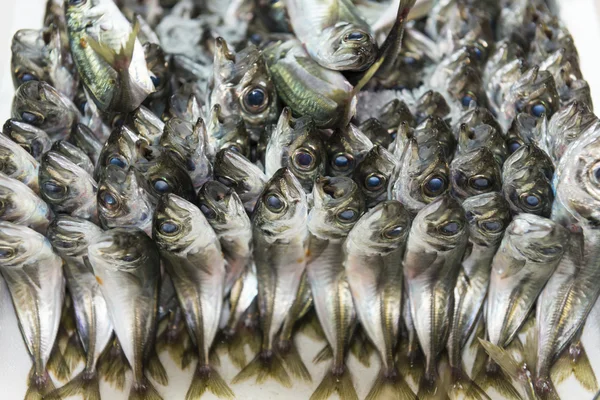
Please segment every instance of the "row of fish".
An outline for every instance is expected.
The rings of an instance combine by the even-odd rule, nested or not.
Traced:
[[[207,390],[222,398],[234,398],[231,386],[218,374],[218,354],[227,353],[239,372],[232,382],[273,379],[289,387],[293,378],[310,382],[311,375],[294,342],[300,331],[326,343],[314,361],[331,363],[311,399],[358,398],[347,362],[349,352],[368,365],[370,352],[378,353],[382,366],[367,399],[488,398],[493,390],[504,398],[559,398],[555,387],[572,373],[590,393],[600,389],[580,339],[585,321],[599,295],[600,127],[572,37],[543,1],[404,0],[385,2],[370,0],[200,1],[48,0],[44,28],[21,30],[13,36],[11,70],[16,91],[10,117],[0,135],[0,271],[8,286],[21,331],[33,363],[26,399],[56,399],[81,394],[87,399],[100,399],[100,376],[123,390],[127,370],[134,374],[129,399],[161,399],[154,383],[166,385],[169,378],[156,353],[166,350],[182,369],[198,361],[186,399],[199,399]],[[66,384],[57,389],[47,371]],[[71,377],[80,362],[85,369]]]

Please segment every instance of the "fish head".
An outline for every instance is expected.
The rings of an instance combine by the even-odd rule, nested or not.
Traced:
[[[338,239],[345,238],[354,225],[365,211],[365,202],[362,192],[356,183],[350,177],[319,177],[315,182],[313,190],[313,205],[310,211],[308,219],[308,226],[311,233],[319,238]]]
[[[202,139],[201,135],[197,134],[199,132],[194,132],[193,125],[189,122],[175,117],[170,119],[165,123],[164,130],[159,142],[160,146],[182,164],[193,170],[193,155],[195,150],[199,145]]]
[[[25,29],[21,29],[16,32],[12,38],[11,49],[12,54],[11,63],[11,68],[13,83],[15,88],[26,82],[36,80],[45,80],[47,74],[44,69],[45,55],[44,53],[46,44],[43,37],[43,30]]]
[[[376,145],[368,152],[364,159],[356,168],[353,175],[353,178],[365,196],[367,202],[367,206],[381,198],[386,193],[391,175],[397,163],[393,155],[382,147]]]
[[[132,123],[135,132],[140,139],[144,139],[148,145],[157,145],[164,131],[165,123],[151,111],[147,108],[143,106],[139,106],[131,115]]]
[[[353,24],[343,23],[339,23],[333,26],[325,28],[322,33],[323,39],[319,47],[316,51],[317,58],[323,62],[325,67],[335,70],[363,70],[369,67],[376,59],[378,49],[377,44],[372,34],[363,28]]]
[[[447,159],[451,159],[454,153],[456,146],[456,139],[449,125],[442,118],[431,116],[426,119],[412,132],[412,136],[414,136],[418,143],[433,142],[437,142],[443,150]],[[411,136],[411,134],[404,130],[407,136]],[[400,131],[403,128],[399,128]]]
[[[230,149],[223,149],[216,154],[214,168],[214,179],[228,187],[233,188],[243,201],[246,203],[252,199],[256,199],[262,191],[268,179],[262,171],[255,165],[242,155]]]
[[[12,177],[22,180],[26,178],[25,176],[19,176],[30,173],[34,175],[38,164],[34,158],[22,148],[5,135],[0,133],[0,172]]]
[[[5,221],[0,221],[0,262],[3,268],[22,268],[23,264],[33,257],[38,256],[45,251],[52,251],[49,241],[41,234],[27,227],[10,223]]]
[[[460,104],[463,110],[468,110],[473,103],[478,106],[487,107],[488,101],[483,85],[480,72],[470,65],[465,63],[460,65],[457,69],[453,71],[449,78],[448,87],[448,92],[454,102]]]
[[[327,172],[329,176],[351,176],[355,168],[364,158],[373,145],[371,141],[362,131],[352,124],[350,124],[344,128],[336,129],[326,142],[327,158],[328,162]]]
[[[454,131],[457,138],[458,137],[461,124],[465,124],[468,128],[473,129],[481,125],[488,125],[494,128],[499,132],[502,132],[502,129],[499,123],[487,107],[474,106],[468,108],[460,117],[456,122]]]
[[[398,99],[394,99],[383,105],[379,112],[378,119],[390,135],[392,140],[396,137],[394,135],[399,125],[404,122],[411,126],[415,126],[415,119],[406,103]]]
[[[95,172],[95,176],[99,176],[101,170],[109,165],[113,165],[125,170],[133,166],[140,157],[138,146],[139,138],[131,129],[124,125],[113,130],[104,145],[100,153]]]
[[[18,215],[20,209],[24,207],[24,202],[27,201],[27,193],[25,193],[27,188],[23,183],[17,180],[0,173],[0,219],[3,220],[10,221],[13,215]]]
[[[525,259],[541,263],[549,263],[557,260],[562,257],[568,241],[568,230],[551,220],[534,214],[523,213],[515,216],[506,230],[505,235],[510,246]]]
[[[249,135],[244,121],[240,115],[236,114],[227,115],[223,114],[221,106],[217,104],[212,107],[211,114],[206,129],[209,140],[211,142],[215,152],[225,148],[229,148],[247,157],[250,155],[250,148]]]
[[[88,173],[76,164],[64,156],[54,151],[51,151],[43,155],[40,165],[39,174],[40,196],[46,202],[55,206],[60,206],[71,202],[82,203],[96,196],[97,188],[96,183]]]
[[[459,202],[449,195],[445,195],[432,202],[419,211],[413,222],[413,230],[415,237],[423,241],[438,251],[449,251],[461,245],[467,239],[468,233],[468,227],[464,211]]]
[[[96,273],[98,268],[120,272],[124,272],[133,274],[149,270],[150,266],[155,266],[157,271],[159,266],[159,255],[155,245],[152,240],[145,232],[138,228],[126,227],[121,227],[108,230],[97,236],[92,239],[88,247],[88,256]]]
[[[313,183],[316,177],[325,173],[325,169],[327,165],[327,155],[324,143],[319,133],[312,124],[308,124],[294,130],[295,139],[290,144],[288,152],[288,161],[287,165],[290,172],[294,174],[302,185],[307,193],[311,191]]]
[[[491,192],[498,192],[502,189],[501,171],[500,167],[493,154],[485,146],[457,156],[450,165],[452,193],[458,198],[463,200],[469,197]]]
[[[93,223],[87,220],[66,215],[58,215],[49,226],[46,236],[51,243],[53,247],[57,250],[59,254],[69,256],[87,256],[87,252],[89,244],[95,238],[103,233],[103,230]]]
[[[50,150],[60,154],[64,156],[91,174],[94,170],[94,166],[87,154],[83,150],[71,143],[64,140],[55,141]]]
[[[155,92],[149,95],[150,99],[163,97],[169,93],[169,83],[170,75],[167,56],[159,44],[147,42],[143,46],[147,66],[150,73],[150,78],[154,87]]]
[[[550,153],[554,160],[560,160],[567,149],[568,145],[589,129],[594,125],[598,124],[598,119],[585,102],[574,100],[557,111],[549,121],[545,139]]]
[[[167,193],[173,193],[190,201],[195,200],[195,192],[192,180],[185,167],[168,152],[163,152],[155,160],[144,162],[139,162],[135,165],[135,169],[143,176],[144,187],[151,196],[158,198]]]
[[[536,66],[531,68],[520,77],[513,85],[505,104],[514,107],[514,111],[508,110],[512,113],[526,112],[536,118],[540,118],[544,117],[550,118],[558,109],[560,105],[557,91],[553,76],[547,71],[542,71]]]
[[[489,246],[493,247],[499,245],[505,231],[511,220],[509,205],[501,194],[493,192],[494,193],[486,193],[470,197],[463,202],[462,206],[465,212],[465,217],[468,224],[469,236],[469,240],[481,246]]]
[[[2,129],[3,133],[9,137],[37,160],[39,160],[44,153],[50,150],[52,143],[46,132],[41,129],[34,126],[15,119],[7,120]]]
[[[544,174],[541,169],[533,166],[516,169],[512,169],[509,173],[503,173],[503,190],[505,197],[509,202],[513,213],[529,213],[549,217],[554,199],[554,194],[550,180]]]
[[[382,122],[375,118],[369,118],[364,121],[360,124],[359,128],[370,141],[374,145],[378,145],[387,148],[394,140],[391,136],[387,129],[383,126]]]
[[[243,204],[238,195],[234,190],[217,181],[207,181],[202,187],[198,194],[198,207],[213,228],[217,234],[247,231],[251,230],[251,224]]]
[[[422,95],[417,101],[413,107],[414,109],[414,115],[418,124],[425,120],[428,116],[435,116],[443,119],[445,117],[450,113],[450,109],[444,97],[441,93],[435,91],[429,90]]]
[[[554,165],[549,155],[533,143],[528,145],[524,145],[519,148],[512,154],[508,157],[504,164],[502,173],[506,176],[505,180],[510,181],[512,175],[521,169],[537,169],[541,171],[547,180],[551,181],[553,179],[554,171]]]
[[[505,140],[499,131],[489,125],[480,125],[474,128],[470,128],[464,124],[459,127],[458,148],[458,152],[462,153],[482,147],[487,147],[493,154],[501,166],[504,162],[508,152]]]

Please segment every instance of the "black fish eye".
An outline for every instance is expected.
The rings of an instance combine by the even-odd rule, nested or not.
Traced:
[[[160,224],[159,229],[160,232],[168,236],[176,234],[180,229],[179,225],[172,221],[165,221]]]
[[[36,114],[25,111],[21,113],[21,117],[23,121],[29,124],[34,124],[39,121],[37,120],[39,119],[37,115]]]
[[[59,199],[63,197],[66,193],[66,188],[60,184],[54,181],[45,181],[42,186],[45,194],[49,197],[53,199]]]
[[[0,247],[0,259],[8,259],[12,257],[13,257],[14,253],[13,249],[6,247]]]
[[[285,205],[283,200],[277,194],[271,193],[272,194],[268,194],[265,198],[265,202],[267,206],[271,211],[278,212],[282,211]]]
[[[107,161],[108,161],[107,164],[114,165],[118,167],[123,169],[127,167],[127,163],[122,156],[118,155],[113,155],[109,157]]]
[[[461,228],[460,224],[458,222],[452,221],[442,226],[441,229],[442,234],[450,236],[454,235],[459,232]]]
[[[543,255],[553,255],[559,253],[562,249],[562,247],[558,246],[550,246],[552,247],[541,248],[540,251]]]
[[[395,226],[388,229],[384,232],[384,236],[390,239],[394,239],[400,237],[404,231],[404,227],[400,225],[396,226]]]
[[[242,153],[242,151],[239,146],[235,145],[231,145],[227,147],[227,149],[237,153],[240,154]]]
[[[355,31],[348,34],[344,37],[344,41],[361,41],[365,39],[366,39],[366,35],[362,32],[358,31]]]
[[[416,64],[417,62],[416,58],[411,56],[407,56],[403,58],[404,63],[411,66]]]
[[[539,118],[546,114],[548,112],[547,108],[543,102],[541,102],[533,105],[530,109],[530,113],[535,117]]]
[[[355,210],[351,209],[346,209],[342,211],[341,211],[337,214],[337,218],[343,222],[346,223],[355,221],[358,215],[358,214]]]
[[[521,195],[521,200],[525,207],[531,209],[535,209],[539,207],[541,203],[541,200],[538,195],[525,193],[526,194]]]
[[[248,112],[255,113],[259,113],[265,110],[267,106],[268,102],[268,97],[264,89],[258,87],[254,87],[246,92],[243,98],[243,103],[244,107]]]
[[[471,102],[475,102],[476,105],[477,103],[477,97],[471,92],[467,92],[462,96],[461,101],[463,107],[469,107],[471,103]]]
[[[204,215],[207,219],[213,219],[217,216],[215,211],[204,203],[200,203],[199,208]]]
[[[432,176],[425,184],[425,188],[427,192],[427,194],[432,196],[436,196],[442,193],[446,188],[446,182],[444,178],[437,175]]]
[[[129,254],[127,254],[121,257],[121,259],[122,261],[127,262],[132,262],[136,260],[137,258],[136,256]]]
[[[262,37],[260,34],[256,33],[255,33],[250,36],[250,42],[251,42],[256,45],[261,43],[262,39]]]
[[[85,114],[85,112],[87,105],[87,101],[83,101],[79,106],[79,111],[83,114]]]
[[[478,47],[480,46],[474,46],[473,50],[475,55],[478,60],[482,60],[483,56],[483,52],[481,48]]]
[[[123,126],[125,122],[124,116],[119,114],[120,115],[115,116],[112,121],[112,127],[115,128],[119,128]]]
[[[69,5],[78,5],[83,4],[87,1],[85,0],[69,0]]]
[[[30,81],[37,81],[38,79],[35,75],[28,73],[24,73],[20,76],[19,80],[23,83]]]
[[[162,194],[167,193],[171,190],[170,186],[167,182],[167,181],[161,178],[158,179],[157,179],[153,182],[153,186],[156,191]]]
[[[597,164],[592,168],[592,173],[594,181],[595,179],[596,184],[600,184],[600,164]]]
[[[114,209],[116,208],[118,204],[118,200],[117,199],[113,194],[108,191],[103,191],[99,193],[99,198],[102,204],[108,209]]]
[[[522,144],[517,141],[511,141],[508,145],[509,152],[512,154],[522,146]]]
[[[314,166],[315,162],[315,158],[312,153],[306,150],[298,150],[295,154],[293,159],[296,166],[300,169],[305,170],[309,170]]]
[[[496,221],[492,220],[493,221],[486,221],[482,223],[482,226],[485,231],[493,233],[501,231],[503,227],[503,225],[500,221]]]
[[[470,180],[470,183],[473,188],[477,190],[484,190],[489,189],[492,185],[492,181],[489,179],[485,177],[479,176],[481,177],[475,177]]]
[[[161,83],[161,79],[159,77],[152,75],[151,78],[151,80],[155,88],[157,88],[159,87]]]
[[[332,161],[332,167],[336,170],[340,171],[344,171],[348,170],[351,166],[353,161],[353,157],[348,154],[344,153],[341,153],[336,155]]]
[[[371,173],[373,174],[368,175],[366,179],[365,180],[365,185],[368,191],[376,191],[382,188],[385,183],[386,178],[381,175],[376,173]]]

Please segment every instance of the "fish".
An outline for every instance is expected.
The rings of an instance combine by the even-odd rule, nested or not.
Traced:
[[[420,124],[429,117],[437,117],[444,119],[451,111],[449,106],[446,100],[442,94],[436,91],[428,90],[419,97],[413,107],[412,111],[417,124]]]
[[[50,150],[52,142],[46,132],[41,129],[29,124],[13,119],[7,120],[2,129],[3,134],[7,136],[28,152],[35,160],[39,162],[43,154]]]
[[[263,336],[260,352],[256,356],[233,380],[233,384],[255,377],[260,384],[270,377],[287,387],[291,386],[291,381],[275,348],[275,339],[296,297],[301,278],[304,273],[307,261],[308,231],[306,223],[308,212],[308,206],[305,192],[297,178],[287,168],[280,168],[267,183],[253,214],[253,244],[258,286],[258,302],[260,314],[260,324]]]
[[[452,387],[454,392],[477,390],[469,380],[464,371],[462,351],[471,335],[482,312],[490,279],[492,260],[500,244],[505,230],[509,225],[511,218],[509,207],[500,193],[485,193],[470,197],[462,203],[465,214],[469,235],[467,246],[464,254],[453,294],[454,298],[454,303],[447,346],[449,357],[449,363],[453,371],[454,384]]]
[[[497,120],[487,107],[473,106],[466,110],[455,122],[453,131],[456,138],[458,138],[460,134],[460,129],[463,124],[465,124],[467,128],[472,129],[482,125],[486,125],[490,126],[500,133],[504,132]]]
[[[210,180],[212,173],[212,167],[209,158],[206,127],[203,120],[199,119],[194,125],[178,118],[171,118],[166,124],[162,135],[159,142],[162,149],[172,155],[187,171],[191,178],[195,190],[198,191],[206,181]]]
[[[49,241],[41,234],[27,227],[13,224],[5,221],[0,221],[0,255],[1,261],[0,270],[9,290],[21,333],[33,364],[28,379],[26,399],[39,399],[54,389],[54,385],[47,371],[47,365],[58,331],[65,290],[63,275],[63,261],[53,250]]]
[[[171,88],[169,62],[168,56],[158,42],[146,42],[142,44],[146,63],[154,89],[155,90],[146,97],[145,103],[158,114],[161,114],[164,109],[167,100],[171,93]],[[144,23],[139,15],[136,15],[136,22],[140,27],[140,32],[143,27]],[[141,35],[138,36],[139,40]]]
[[[75,164],[87,172],[88,174],[93,175],[94,171],[94,166],[93,164],[85,152],[69,142],[64,140],[59,140],[54,142],[50,150],[51,151],[61,155],[68,159]]]
[[[38,161],[20,146],[5,135],[0,132],[0,172],[7,176],[21,181],[37,194],[39,194],[39,181],[38,177],[39,165]]]
[[[239,115],[235,114],[226,116],[222,111],[222,107],[216,103],[213,107],[206,127],[208,140],[207,151],[209,158],[214,159],[215,153],[224,148],[230,148],[247,157],[250,157],[250,139],[243,120]]]
[[[392,135],[386,130],[381,121],[376,118],[372,117],[363,121],[357,128],[371,141],[372,145],[378,145],[383,147],[388,148],[393,141]]]
[[[138,162],[134,167],[137,172],[139,172],[144,179],[142,180],[144,189],[154,198],[158,198],[167,193],[173,193],[190,201],[194,201],[196,197],[196,192],[192,180],[185,167],[168,152],[164,152],[151,161]]]
[[[98,217],[96,204],[97,184],[95,180],[83,169],[62,155],[53,151],[51,151],[43,155],[40,165],[39,175],[40,185],[40,197],[52,208],[55,213],[65,213],[74,217],[78,217],[96,222]]]
[[[502,191],[511,208],[512,213],[532,213],[537,215],[549,217],[551,212],[554,199],[554,194],[551,181],[554,170],[551,159],[541,150],[534,145],[522,146],[508,158],[502,172]]]
[[[60,93],[46,82],[33,80],[25,83],[18,87],[15,93],[12,104],[11,113],[12,118],[35,126],[45,131],[52,140],[65,139],[70,133],[74,125],[80,121],[81,115],[73,102],[68,98]]]
[[[485,147],[484,147],[467,152],[455,158],[450,165],[450,180],[451,190],[455,197],[462,200],[485,193],[496,192],[500,192],[502,188],[502,172],[500,166],[492,153]]]
[[[391,181],[388,190],[388,197],[401,202],[409,212],[415,214],[427,204],[446,193],[450,188],[450,170],[442,149],[436,142],[419,144],[416,139],[408,139],[400,160],[392,175]]]
[[[71,52],[81,81],[98,108],[105,112],[115,111],[128,112],[135,110],[155,89],[145,59],[142,45],[137,38],[139,22],[132,27],[123,14],[119,10],[114,2],[106,0],[93,0],[82,2],[76,1],[68,3],[65,9]]]
[[[410,126],[414,127],[416,123],[415,119],[406,103],[398,99],[394,99],[383,105],[379,112],[377,118],[381,123],[383,127],[387,132],[390,140],[394,140],[399,126],[401,123],[406,123]],[[388,142],[383,144],[386,148],[391,144]]]
[[[488,59],[488,61],[483,69],[483,83],[488,97],[490,109],[497,113],[502,105],[505,97],[513,84],[519,79],[526,69],[525,52],[522,46],[518,43],[511,40],[505,39],[496,43],[495,49]]]
[[[484,147],[488,148],[493,154],[499,165],[503,165],[508,155],[508,150],[506,146],[506,141],[502,135],[502,131],[498,131],[490,125],[483,124],[471,129],[466,124],[462,124],[459,128],[458,143],[457,148],[455,152],[455,156],[462,154],[469,151]]]
[[[88,399],[100,399],[100,392],[97,365],[102,352],[108,347],[113,335],[113,327],[108,313],[107,304],[101,292],[99,284],[87,260],[87,251],[89,243],[103,232],[98,226],[87,220],[60,215],[52,223],[48,230],[47,237],[53,247],[64,261],[64,271],[66,282],[73,304],[77,326],[77,336],[86,354],[84,370],[74,377],[68,383],[49,395],[49,398],[61,398],[81,394]]]
[[[38,197],[38,195],[22,182],[0,173],[0,220],[10,222],[14,224],[26,226],[44,235],[53,217],[53,213],[48,204]]]
[[[154,341],[156,333],[156,322],[160,276],[160,255],[156,245],[145,232],[137,228],[115,228],[93,238],[88,245],[88,259],[107,305],[108,313],[122,350],[133,371],[133,381],[128,399],[139,399],[158,400],[163,399],[152,384],[144,374],[149,372],[160,384],[167,384],[168,380],[165,370],[154,352]]]
[[[468,241],[468,227],[464,211],[458,201],[446,194],[432,202],[420,210],[413,220],[402,263],[408,293],[412,319],[418,339],[426,359],[425,373],[419,385],[418,398],[431,398],[436,390],[445,390],[439,388],[441,383],[437,373],[437,366],[440,355],[448,340],[452,315],[454,308],[454,300],[453,293],[461,267],[461,261]],[[426,312],[429,318],[420,318],[420,312]]]
[[[347,127],[334,130],[333,134],[325,141],[328,163],[325,171],[327,175],[332,177],[343,176],[351,176],[357,165],[361,163],[373,146],[371,140],[358,128],[354,125],[350,123]]]
[[[99,180],[102,169],[110,164],[126,169],[136,164],[141,157],[138,147],[139,137],[130,129],[125,125],[113,130],[103,146],[96,163],[94,177]]]
[[[312,59],[322,66],[330,70],[347,71],[361,71],[366,69],[376,60],[378,49],[377,42],[371,29],[350,0],[317,0],[306,2],[295,0],[286,0],[285,3],[291,26],[296,36],[305,48]]]
[[[152,231],[152,221],[155,205],[158,200],[153,198],[144,188],[140,177],[132,167],[126,171],[110,164],[104,171],[98,185],[97,198],[98,215],[101,226],[105,229],[120,227],[136,227],[151,235]]]
[[[311,397],[312,400],[327,399],[335,391],[343,399],[358,399],[352,380],[352,376],[346,365],[346,355],[356,322],[356,313],[344,267],[343,244],[349,232],[365,211],[364,197],[357,184],[350,177],[322,177],[315,181],[313,192],[313,206],[308,216],[309,241],[308,248],[310,254],[306,269],[309,286],[316,312],[329,344],[333,350],[333,361],[320,384]]]
[[[94,166],[97,166],[103,146],[103,144],[87,126],[80,123],[76,125],[69,138],[69,141],[83,151],[87,155]]]
[[[419,146],[440,146],[446,160],[451,161],[454,155],[456,147],[456,139],[450,127],[445,121],[438,117],[429,117],[415,128],[412,127],[406,122],[401,123],[397,130],[394,140],[390,145],[388,149],[399,158],[401,158],[407,143],[409,139],[414,138]]]
[[[387,199],[387,188],[394,170],[397,164],[396,158],[390,153],[382,147],[375,145],[367,154],[363,160],[356,168],[352,177],[359,187],[365,196],[367,208],[373,207],[383,200]]]
[[[87,91],[83,90],[78,92],[74,100],[74,102],[81,114],[80,123],[81,123],[89,127],[94,133],[98,139],[104,143],[111,133],[111,129],[118,128],[120,125],[115,122],[122,123],[121,114],[116,114],[111,121],[109,118],[110,116],[100,111]]]
[[[205,391],[209,391],[221,398],[234,398],[233,392],[210,364],[209,351],[218,329],[223,302],[223,298],[226,275],[226,264],[217,235],[200,209],[193,204],[173,194],[168,194],[162,197],[157,207],[153,224],[153,237],[165,262],[165,267],[172,280],[192,340],[198,349],[198,363],[186,398],[199,398]]]
[[[132,129],[138,136],[140,138],[146,141],[149,146],[154,146],[159,145],[161,137],[164,131],[165,123],[150,110],[143,106],[141,106],[132,112],[131,116],[132,124]]]
[[[243,203],[247,213],[251,214],[268,180],[263,171],[239,153],[229,149],[223,149],[216,154],[213,166],[214,179],[225,185],[234,189]]]
[[[560,160],[554,178],[554,185],[556,197],[552,207],[551,219],[570,230],[572,235],[563,243],[565,253],[556,270],[544,288],[538,300],[536,314],[536,323],[538,335],[537,358],[534,381],[537,392],[541,395],[551,395],[555,390],[549,378],[550,369],[557,359],[560,353],[574,341],[586,318],[597,299],[599,292],[594,284],[600,271],[597,261],[598,238],[597,225],[598,216],[595,208],[597,184],[596,176],[600,175],[596,162],[600,133],[600,129],[593,129],[575,139],[569,146]],[[580,348],[577,354],[573,354],[569,368],[585,372],[583,362],[587,356],[584,349]]]
[[[506,133],[506,138],[507,146],[511,146],[508,152],[512,153],[525,144],[533,144],[547,152],[545,140],[548,125],[548,121],[547,117],[537,118],[525,112],[520,112],[515,117]]]
[[[392,200],[380,202],[360,218],[349,233],[343,245],[343,264],[352,298],[362,327],[377,350],[382,362],[380,371],[366,398],[375,399],[382,393],[392,394],[394,398],[417,399],[404,379],[398,372],[393,351],[398,337],[403,291],[402,255],[404,251],[411,221],[410,214],[399,201]]]

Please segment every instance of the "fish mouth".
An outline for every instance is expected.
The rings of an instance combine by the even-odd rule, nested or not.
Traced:
[[[225,214],[228,210],[229,203],[233,190],[220,182],[216,181],[208,181],[201,190],[204,200],[208,203],[213,207],[218,209]]]

